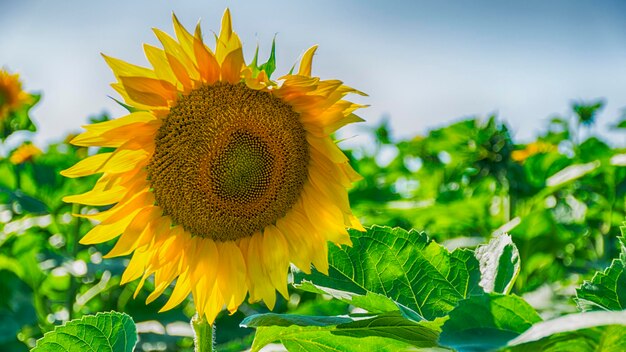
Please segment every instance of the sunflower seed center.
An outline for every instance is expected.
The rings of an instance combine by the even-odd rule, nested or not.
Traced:
[[[306,135],[299,116],[291,107],[270,93],[251,89],[243,84],[235,85],[221,83],[201,87],[180,98],[165,119],[156,136],[156,148],[148,166],[149,181],[157,203],[172,219],[194,235],[221,241],[227,241],[250,236],[284,216],[298,200],[308,175],[309,151]]]

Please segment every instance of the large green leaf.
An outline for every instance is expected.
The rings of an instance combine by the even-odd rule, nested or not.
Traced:
[[[456,308],[450,312],[449,318],[443,325],[439,341],[441,345],[454,348],[458,351],[489,351],[505,345],[509,341],[522,333],[541,320],[536,311],[526,302],[521,298],[517,296],[491,293],[477,296],[473,296],[460,302]]]
[[[619,312],[593,312],[573,314],[538,323],[533,326],[524,333],[508,343],[510,351],[588,351],[619,352],[626,350],[626,311]]]
[[[621,249],[620,258],[613,260],[611,265],[602,272],[596,272],[591,281],[585,281],[581,287],[577,291],[577,301],[580,307],[584,310],[595,310],[599,309],[606,310],[621,310],[626,309],[626,249],[625,240],[626,226],[621,226],[622,236],[618,237]]]
[[[519,253],[516,246],[512,241],[509,235],[503,234],[494,238],[486,245],[481,245],[476,249],[475,254],[480,264],[481,278],[480,285],[486,292],[509,293],[520,270],[520,264]]]
[[[54,331],[45,334],[37,343],[35,347],[32,351],[36,352],[53,351],[51,352],[89,351],[132,352],[137,339],[137,335],[135,326],[131,317],[123,313],[111,312],[85,316],[80,319],[70,321],[64,325],[56,327]]]
[[[250,328],[256,328],[264,326],[290,326],[294,325],[301,326],[326,326],[335,325],[352,322],[352,319],[348,317],[320,316],[312,316],[292,314],[283,314],[268,313],[264,314],[256,314],[248,317],[242,321],[241,325]]]
[[[321,286],[318,286],[308,281],[303,281],[302,283],[295,285],[298,289],[310,292],[329,295],[334,298],[366,310],[371,313],[383,313],[397,311],[401,312],[406,318],[417,322],[423,320],[423,317],[413,310],[381,294],[370,292],[368,292],[364,295],[346,291],[337,290]]]
[[[595,310],[599,309],[608,310],[619,310],[626,309],[626,282],[625,263],[618,259],[614,259],[610,267],[601,272],[597,272],[591,281],[585,281],[581,287],[577,291],[577,301],[580,307],[584,310]]]
[[[252,350],[257,351],[268,344],[274,342],[280,342],[290,351],[358,351],[363,350],[392,351],[405,350],[417,347],[435,347],[438,334],[437,329],[430,325],[416,323],[406,319],[400,314],[395,312],[358,320],[346,317],[312,317],[282,314],[264,314],[251,316],[242,321],[242,326],[257,328]]]
[[[479,284],[480,276],[479,263],[471,251],[459,249],[451,253],[442,246],[429,240],[426,234],[412,230],[408,232],[399,228],[373,226],[365,232],[350,231],[353,247],[331,247],[329,251],[329,276],[314,271],[309,275],[299,272],[294,275],[295,286],[307,290],[316,289],[366,309],[380,312],[396,303],[416,312],[422,317],[431,320],[445,315],[456,306],[457,302],[473,293],[483,293]],[[309,281],[312,285],[298,285]],[[390,300],[385,302],[385,296]]]

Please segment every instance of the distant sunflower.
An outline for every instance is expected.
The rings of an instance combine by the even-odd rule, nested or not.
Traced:
[[[30,102],[31,98],[29,94],[22,90],[22,85],[19,79],[19,74],[11,74],[4,69],[0,69],[0,121],[1,121],[7,118],[11,112]]]
[[[539,140],[528,144],[524,149],[516,150],[512,152],[511,157],[513,160],[522,163],[527,159],[534,155],[547,153],[558,150],[557,146],[550,143]]]
[[[15,165],[21,164],[31,160],[38,155],[42,154],[42,151],[37,147],[31,143],[24,143],[17,148],[11,155],[9,159],[10,162]]]
[[[105,56],[118,81],[113,87],[136,112],[114,120],[86,126],[87,131],[72,140],[74,145],[112,147],[116,151],[90,156],[62,173],[69,178],[103,173],[93,190],[80,195],[66,197],[65,201],[97,206],[118,203],[109,210],[93,215],[81,215],[101,222],[82,238],[82,244],[102,243],[122,235],[106,257],[134,254],[122,278],[122,283],[141,278],[136,294],[150,275],[154,274],[155,288],[146,301],[152,302],[177,278],[172,295],[162,310],[172,309],[192,293],[198,313],[212,322],[225,305],[232,314],[249,293],[251,302],[262,300],[273,309],[277,291],[287,298],[287,275],[290,261],[308,274],[312,262],[319,271],[328,273],[327,240],[339,245],[351,243],[346,227],[363,229],[350,210],[346,188],[360,178],[329,135],[344,125],[362,120],[352,113],[361,106],[342,99],[348,93],[361,93],[337,80],[324,80],[310,75],[315,46],[306,51],[296,74],[289,73],[276,82],[269,79],[274,67],[274,49],[267,63],[257,66],[255,57],[250,65],[245,64],[240,39],[232,30],[230,13],[226,9],[214,52],[204,44],[199,25],[192,36],[173,16],[176,39],[157,29],[153,30],[165,49],[144,45],[146,55],[154,69],[144,68]]]

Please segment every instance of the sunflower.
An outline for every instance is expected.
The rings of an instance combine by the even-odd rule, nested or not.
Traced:
[[[24,163],[33,160],[33,158],[43,153],[40,149],[31,143],[24,143],[15,150],[13,152],[9,158],[9,160],[12,164],[16,165]]]
[[[212,322],[224,306],[233,314],[249,292],[249,302],[263,301],[272,310],[276,300],[276,290],[287,299],[287,278],[290,262],[309,274],[312,263],[318,271],[328,273],[327,241],[343,246],[351,243],[346,227],[364,230],[350,209],[346,188],[361,177],[350,167],[347,158],[331,139],[331,134],[344,125],[362,120],[352,113],[362,106],[343,99],[349,93],[363,94],[337,80],[322,80],[311,75],[311,65],[316,46],[306,50],[296,73],[290,73],[275,81],[270,79],[274,64],[274,50],[267,63],[257,66],[257,56],[246,66],[239,37],[232,29],[230,12],[226,9],[214,52],[204,44],[199,24],[191,35],[173,15],[176,39],[157,29],[153,30],[164,49],[143,45],[152,70],[104,56],[118,81],[111,85],[132,109],[129,115],[109,121],[86,126],[86,131],[72,140],[74,145],[112,147],[115,151],[89,156],[61,174],[70,178],[102,173],[92,191],[67,197],[64,201],[96,206],[115,204],[108,210],[96,214],[80,215],[100,222],[81,239],[81,244],[96,244],[120,237],[106,257],[133,255],[122,277],[122,283],[140,279],[135,296],[149,276],[154,275],[155,290],[146,298],[149,304],[176,280],[171,296],[162,310],[172,309],[191,293],[199,315]]]
[[[0,69],[0,121],[5,120],[11,112],[28,103],[31,98],[29,94],[22,90],[22,86],[18,74],[11,74],[7,71],[3,69]]]
[[[513,160],[522,163],[527,159],[534,155],[548,153],[558,150],[558,147],[550,143],[539,140],[528,144],[524,149],[516,150],[512,152],[511,157]]]

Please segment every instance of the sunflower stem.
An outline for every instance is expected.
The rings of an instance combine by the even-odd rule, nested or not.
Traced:
[[[81,221],[80,217],[74,217],[74,222],[73,227],[68,233],[66,248],[69,256],[74,260],[76,259],[77,251],[77,240],[80,234]],[[68,298],[66,303],[66,307],[68,311],[69,320],[73,319],[74,315],[73,309],[76,298],[77,284],[75,276],[71,274],[70,279],[70,284]],[[72,204],[72,214],[76,214],[80,213],[80,206],[77,204]]]
[[[215,330],[215,324],[209,324],[204,316],[201,317],[196,313],[192,319],[191,324],[194,331],[194,336],[195,352],[212,352],[217,350],[214,348]]]

